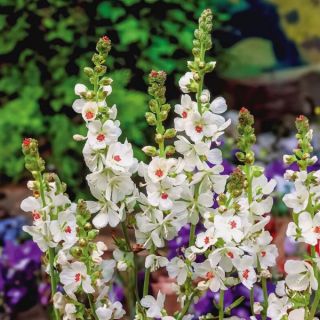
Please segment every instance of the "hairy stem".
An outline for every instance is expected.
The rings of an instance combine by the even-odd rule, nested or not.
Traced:
[[[224,292],[225,294],[224,290],[220,290],[219,297],[219,320],[223,320],[224,318]]]

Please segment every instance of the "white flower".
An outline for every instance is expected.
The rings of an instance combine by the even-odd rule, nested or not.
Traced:
[[[206,142],[200,141],[193,143],[189,142],[186,138],[182,136],[177,137],[178,140],[174,143],[177,151],[182,154],[183,154],[185,162],[185,171],[192,171],[196,168],[200,170],[207,168],[206,161],[210,162],[212,164],[222,164],[222,154],[220,150],[216,148],[217,149],[210,149],[210,142]]]
[[[101,306],[96,309],[96,314],[99,320],[103,320],[120,319],[125,315],[125,311],[123,309],[122,304],[118,301],[117,301],[113,303],[110,302]]]
[[[205,252],[208,248],[216,243],[217,239],[215,235],[215,231],[214,227],[210,227],[209,229],[204,232],[199,233],[196,238],[195,246],[192,246],[191,248],[193,252],[198,253]]]
[[[291,303],[289,302],[289,298],[286,296],[279,298],[273,293],[271,293],[268,298],[268,303],[267,316],[272,320],[282,320],[284,316],[288,315],[287,314],[287,310],[291,308]]]
[[[316,213],[314,217],[312,218],[309,212],[301,212],[298,217],[298,226],[296,226],[294,222],[290,222],[288,226],[287,233],[287,235],[296,238],[299,234],[300,236],[298,240],[301,241],[305,242],[311,245],[316,245],[318,241],[320,238],[320,212]],[[299,232],[297,235],[297,228],[301,230]]]
[[[148,201],[152,206],[160,207],[158,208],[161,210],[171,210],[174,205],[174,201],[178,199],[179,198],[182,191],[182,187],[173,187],[168,181],[164,180],[163,179],[162,183],[153,184],[153,183],[147,185]]]
[[[163,294],[159,291],[156,300],[153,296],[149,295],[148,295],[141,299],[141,305],[147,309],[146,316],[153,319],[156,318],[161,318],[162,316],[162,311],[164,307],[165,295]]]
[[[84,120],[87,122],[95,120],[95,119],[97,115],[99,106],[97,102],[93,101],[87,101],[83,99],[76,99],[73,104],[72,107],[76,113],[81,113]]]
[[[220,267],[226,272],[231,272],[233,268],[233,267],[243,254],[244,252],[240,249],[234,246],[229,246],[225,245],[224,247],[215,249],[214,251],[209,254],[208,258],[209,260],[218,261]]]
[[[181,100],[181,104],[179,104],[175,105],[175,113],[177,113],[182,118],[176,117],[174,120],[175,125],[175,129],[178,131],[184,131],[187,121],[189,121],[191,115],[198,110],[197,107],[197,103],[193,101],[192,100],[190,96],[186,94],[187,95],[182,95]]]
[[[288,320],[296,320],[305,319],[305,310],[304,308],[300,308],[298,309],[297,309],[290,311],[288,316]]]
[[[105,161],[105,157],[103,153],[99,150],[96,150],[92,148],[87,140],[82,151],[83,153],[84,160],[87,166],[91,172],[100,171],[103,169]]]
[[[288,207],[293,209],[293,212],[298,213],[306,209],[309,199],[309,193],[306,187],[302,184],[296,181],[295,185],[296,191],[293,193],[287,194],[283,197],[283,201],[286,205]]]
[[[144,215],[138,215],[136,216],[138,231],[144,234],[144,245],[147,249],[153,242],[156,247],[163,247],[165,243],[164,239],[170,240],[174,238],[180,229],[185,223],[183,217],[177,218],[173,212],[165,216],[163,212],[159,210],[154,210],[152,218]],[[136,231],[136,236],[140,236],[137,233]]]
[[[222,97],[216,97],[211,103],[209,108],[213,113],[218,114],[224,113],[227,109],[227,107],[226,100]]]
[[[199,282],[197,287],[201,290],[206,290],[208,287],[212,292],[216,292],[221,289],[226,291],[226,288],[224,284],[225,276],[225,272],[222,268],[217,265],[218,263],[218,259],[213,259],[209,260],[205,260],[204,262],[200,263],[195,263],[193,264],[194,268],[194,271],[195,275],[204,278],[204,280]]]
[[[70,303],[67,303],[65,306],[63,318],[63,320],[76,320],[76,316],[75,314],[77,311],[75,305]]]
[[[66,300],[64,296],[61,292],[56,292],[53,297],[53,300],[54,308],[60,311],[63,311],[65,307],[66,303]]]
[[[170,278],[177,279],[177,284],[180,285],[184,284],[187,278],[188,272],[188,268],[184,261],[181,259],[177,257],[173,257],[175,258],[171,259],[167,266],[167,270]]]
[[[117,226],[120,222],[121,221],[120,216],[118,212],[119,208],[116,204],[111,201],[107,200],[101,200],[101,202],[87,201],[87,205],[90,212],[93,213],[100,212],[93,218],[92,222],[94,226],[98,229],[104,228],[105,227],[109,224],[112,228],[113,227]]]
[[[108,120],[103,123],[99,120],[94,120],[88,124],[88,140],[93,149],[102,149],[111,144],[112,143],[116,142],[121,134],[120,123],[119,121]]]
[[[193,79],[193,73],[191,72],[187,72],[180,78],[179,82],[180,90],[184,93],[189,93],[190,91],[189,87]]]
[[[155,156],[149,164],[147,169],[148,175],[148,176],[154,184],[162,180],[167,177],[168,174],[170,169],[175,165],[176,161],[175,159],[168,159],[156,157]]]
[[[284,266],[285,271],[287,275],[285,279],[286,284],[291,290],[298,291],[303,291],[307,290],[312,291],[310,289],[317,290],[318,286],[318,283],[315,277],[314,272],[312,267],[309,263],[305,261],[293,260],[287,260]]]
[[[64,285],[64,289],[68,296],[75,300],[76,300],[75,292],[77,291],[80,286],[82,286],[83,291],[87,293],[92,293],[95,291],[91,284],[91,278],[87,273],[87,269],[84,263],[77,261],[67,265],[63,266],[60,275],[60,282]]]
[[[147,256],[145,260],[145,267],[151,269],[151,272],[153,272],[159,269],[159,268],[167,266],[168,262],[169,262],[167,258],[162,256],[157,256],[153,254],[151,254]]]
[[[214,114],[208,111],[205,111],[201,116],[199,112],[194,112],[191,116],[190,121],[187,122],[185,128],[186,133],[192,141],[196,142],[200,141],[205,137],[213,137],[216,133],[218,130],[218,124],[217,122]]]
[[[59,213],[58,215],[58,219],[50,222],[50,230],[53,237],[53,240],[58,243],[63,240],[63,247],[66,249],[71,248],[76,242],[78,238],[77,237],[77,233],[76,229],[77,227],[76,218],[74,214],[68,210],[69,211],[64,211]]]
[[[106,167],[110,168],[116,172],[128,172],[133,173],[137,168],[137,160],[134,158],[131,144],[126,141],[123,144],[119,142],[114,143],[109,146],[106,158],[106,164],[105,162]]]
[[[243,229],[243,224],[241,219],[239,216],[233,215],[228,216],[226,215],[217,215],[214,220],[214,224],[216,231],[216,237],[220,237],[228,243],[232,240],[233,240],[238,243],[242,240],[244,236]]]
[[[243,256],[242,258],[235,262],[236,268],[237,268],[240,280],[244,286],[245,286],[249,289],[251,289],[256,281],[257,279],[256,273],[253,267],[253,258],[249,256]]]
[[[133,265],[133,253],[131,252],[126,252],[122,251],[118,248],[117,248],[113,251],[113,255],[117,264],[117,269],[120,271],[126,271],[128,267],[128,266]]]
[[[57,246],[57,243],[53,241],[52,236],[49,230],[49,223],[51,222],[45,222],[41,221],[36,224],[37,225],[31,226],[23,226],[23,230],[32,236],[34,242],[39,246],[40,250],[44,252],[50,247],[52,247],[52,248]]]
[[[106,245],[101,241],[97,241],[99,242],[96,242],[96,248],[92,251],[91,256],[92,260],[96,263],[99,264],[103,262],[102,256],[107,249],[108,249]]]
[[[41,199],[30,196],[28,197],[22,201],[20,206],[23,211],[28,212],[32,212],[32,215],[34,223],[35,225],[36,223],[43,220],[43,212],[41,203]]]

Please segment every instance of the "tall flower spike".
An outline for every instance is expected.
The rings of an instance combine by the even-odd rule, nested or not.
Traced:
[[[320,279],[319,274],[319,255],[316,249],[318,247],[320,239],[320,219],[319,184],[320,170],[313,170],[311,166],[317,162],[317,157],[311,155],[313,148],[311,144],[313,131],[309,126],[309,122],[306,117],[301,115],[296,120],[297,137],[298,144],[291,155],[284,155],[284,162],[287,164],[297,164],[300,170],[286,170],[284,178],[294,184],[293,192],[287,194],[283,197],[283,201],[288,208],[292,209],[293,222],[290,222],[287,229],[287,235],[297,242],[303,242],[310,246],[310,255],[301,261],[287,260],[284,267],[287,274],[285,280],[278,283],[278,287],[283,289],[269,296],[270,306],[268,309],[268,315],[272,320],[276,319],[275,311],[280,302],[283,304],[283,315],[293,319],[293,313],[298,318],[310,320],[314,319],[320,300],[320,294],[318,288]]]
[[[173,145],[169,145],[165,148],[165,139],[171,139],[175,137],[176,133],[175,129],[172,128],[168,129],[164,129],[163,123],[167,118],[171,108],[169,104],[166,101],[165,93],[166,91],[165,85],[166,77],[166,73],[163,71],[154,71],[154,70],[150,72],[148,79],[149,83],[148,92],[152,98],[149,103],[150,112],[146,112],[146,119],[149,125],[157,127],[156,128],[155,140],[158,145],[158,151],[155,147],[147,146],[142,149],[147,155],[151,156],[155,156],[157,155],[161,157],[170,156],[174,155],[175,150]]]

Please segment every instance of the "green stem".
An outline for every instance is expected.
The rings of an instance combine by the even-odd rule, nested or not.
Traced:
[[[149,290],[150,276],[151,272],[151,268],[147,268],[145,274],[144,284],[143,289],[143,296],[144,298],[147,294],[148,296]],[[150,250],[150,254],[154,254],[155,250],[153,243],[152,246]]]
[[[193,225],[191,222],[190,227],[189,242],[189,247],[193,245],[194,245],[195,241],[195,235],[196,225]]]
[[[253,286],[250,290],[250,306],[252,315],[254,315],[254,290]]]
[[[134,252],[133,252],[127,230],[125,223],[126,222],[121,222],[121,226],[124,237],[128,248],[134,255],[133,260],[133,274],[130,274],[129,272],[129,277],[131,278],[133,283],[134,293],[136,301],[140,303],[140,299],[137,286],[137,265]],[[135,305],[135,303],[132,304]]]
[[[315,297],[312,303],[312,307],[310,311],[310,313],[309,320],[313,320],[317,310],[320,300],[320,290],[317,290],[316,293]],[[320,279],[318,277],[318,284]]]
[[[95,309],[94,303],[93,303],[91,294],[88,294],[87,296],[89,301],[90,309],[92,312],[93,317],[94,315],[94,319],[99,320],[96,314]]]
[[[223,320],[224,318],[224,292],[225,294],[224,290],[220,290],[219,299],[219,320]]]
[[[198,111],[201,115],[202,113],[201,95],[203,89],[204,75],[203,71],[200,71],[199,69],[199,75],[200,77],[199,84],[197,92],[196,97],[198,107]],[[203,45],[201,42],[200,55],[200,60],[201,62],[205,62],[205,51],[203,47]]]
[[[195,295],[195,293],[192,293],[188,300],[187,301],[183,308],[179,314],[179,317],[178,315],[177,320],[181,320],[188,311]]]

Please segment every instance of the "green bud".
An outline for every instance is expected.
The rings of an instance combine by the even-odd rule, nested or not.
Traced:
[[[155,147],[151,146],[146,146],[142,148],[142,151],[147,155],[153,157],[158,155],[158,153]]]
[[[103,77],[99,82],[99,85],[103,86],[107,86],[112,84],[113,80],[112,79],[107,77]]]
[[[172,145],[170,145],[165,148],[165,152],[166,156],[170,157],[174,155],[175,151],[176,151],[174,146]]]
[[[83,69],[85,74],[89,77],[92,77],[94,74],[94,70],[93,69],[89,67],[86,67]]]
[[[160,119],[161,121],[165,121],[166,120],[168,116],[168,112],[164,110],[165,111],[161,111],[160,114]]]
[[[158,142],[158,144],[163,142],[164,138],[162,134],[158,133],[155,135],[155,140],[157,144]]]
[[[147,112],[145,115],[147,123],[152,126],[153,126],[157,124],[157,122],[156,118],[154,114],[150,112]]]
[[[169,112],[171,108],[170,104],[163,104],[161,107],[161,111],[164,111]]]
[[[96,238],[96,237],[99,233],[99,231],[95,229],[91,230],[88,232],[88,240],[92,240]]]
[[[170,139],[175,137],[176,135],[176,130],[173,128],[169,128],[171,129],[167,129],[164,134],[164,138],[166,139]]]

